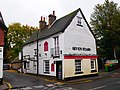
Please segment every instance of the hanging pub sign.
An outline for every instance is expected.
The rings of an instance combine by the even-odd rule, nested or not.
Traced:
[[[0,58],[3,58],[3,47],[0,47]]]
[[[72,50],[77,51],[91,51],[91,48],[81,47],[72,47]]]

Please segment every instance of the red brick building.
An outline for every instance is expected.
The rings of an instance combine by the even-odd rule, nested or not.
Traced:
[[[5,36],[7,32],[8,29],[7,28],[5,25],[4,20],[3,22],[3,18],[0,11],[0,83],[2,83],[3,73],[3,64],[4,54],[3,56],[4,50],[5,40]]]

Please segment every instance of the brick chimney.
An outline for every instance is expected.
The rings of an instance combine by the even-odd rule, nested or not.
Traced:
[[[49,17],[48,23],[48,27],[49,26],[56,20],[55,11],[53,11],[53,14],[51,14],[47,17]]]
[[[42,17],[41,15],[41,20],[39,22],[39,29],[42,30],[46,27],[46,24],[45,17]]]

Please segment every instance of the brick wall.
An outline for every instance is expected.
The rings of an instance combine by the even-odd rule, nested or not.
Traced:
[[[0,46],[3,46],[4,44],[4,30],[0,28]]]

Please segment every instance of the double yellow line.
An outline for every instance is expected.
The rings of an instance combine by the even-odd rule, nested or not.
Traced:
[[[7,84],[8,88],[7,90],[11,90],[12,89],[12,85],[11,84],[7,82],[2,82],[6,84]]]

